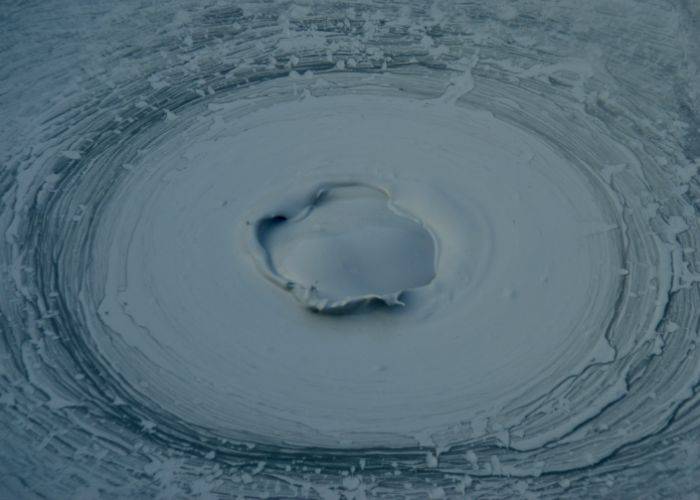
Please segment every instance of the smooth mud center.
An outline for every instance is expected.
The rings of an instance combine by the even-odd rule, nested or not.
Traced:
[[[401,299],[403,293],[430,283],[435,276],[436,251],[434,238],[421,221],[395,206],[387,192],[372,186],[353,183],[325,184],[314,189],[301,200],[286,204],[284,208],[259,218],[254,226],[257,255],[261,270],[271,280],[291,292],[305,306],[318,312],[343,312],[363,303],[375,301],[389,306],[404,305]]]

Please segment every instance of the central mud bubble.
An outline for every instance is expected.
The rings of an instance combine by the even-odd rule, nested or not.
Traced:
[[[258,217],[253,225],[254,256],[263,275],[289,292],[306,307],[318,312],[333,313],[345,313],[356,310],[357,306],[373,302],[390,306],[403,306],[402,295],[409,291],[429,284],[435,278],[437,253],[435,239],[422,221],[393,204],[388,192],[375,186],[352,182],[323,184],[312,189],[299,199],[288,201],[275,210]]]

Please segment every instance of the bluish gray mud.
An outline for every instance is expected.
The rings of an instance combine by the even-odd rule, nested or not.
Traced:
[[[1,26],[0,306],[0,494],[3,498],[300,497],[318,498],[691,497],[700,489],[700,405],[698,223],[700,11],[694,2],[564,2],[188,2],[32,2],[2,7]],[[435,279],[407,295],[405,307],[338,316],[313,315],[259,274],[249,244],[249,215],[276,209],[280,194],[350,177],[382,189],[429,230],[436,241]]]

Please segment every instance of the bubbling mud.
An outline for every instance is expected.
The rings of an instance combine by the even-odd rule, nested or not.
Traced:
[[[482,4],[435,2],[289,5],[278,2],[202,5],[179,0],[165,5],[105,2],[15,9],[0,21],[13,44],[3,47],[3,163],[0,169],[0,424],[0,491],[17,498],[270,497],[332,498],[499,498],[682,497],[698,490],[700,477],[699,222],[698,38],[695,7],[647,2],[530,2]]]
[[[429,232],[418,222],[389,209],[388,203],[390,196],[380,188],[354,183],[337,183],[317,187],[299,203],[272,212],[259,218],[253,225],[253,252],[263,274],[272,281],[290,292],[304,305],[317,312],[338,312],[351,310],[364,303],[378,301],[390,306],[405,305],[399,298],[408,290],[426,285],[434,278],[435,243]]]

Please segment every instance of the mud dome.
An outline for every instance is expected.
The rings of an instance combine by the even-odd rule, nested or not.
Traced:
[[[105,294],[98,306],[100,322],[109,329],[92,335],[100,349],[133,384],[146,375],[114,341],[114,332],[163,371],[146,391],[166,391],[201,400],[195,407],[168,407],[172,412],[229,429],[234,435],[242,429],[264,442],[274,435],[290,443],[331,447],[342,441],[353,447],[408,445],[422,433],[439,435],[458,422],[493,417],[492,411],[548,378],[570,377],[593,361],[611,361],[613,349],[595,333],[613,319],[608,305],[619,297],[624,283],[621,230],[604,186],[539,141],[487,113],[389,96],[328,96],[266,106],[246,115],[235,102],[219,108],[223,125],[208,125],[186,145],[166,142],[141,158],[153,175],[118,192],[114,223],[97,229],[99,245],[90,273]],[[311,231],[324,231],[324,218],[358,218],[380,224],[380,216],[391,217],[385,223],[410,229],[400,236],[416,249],[425,269],[402,275],[397,289],[378,290],[377,297],[414,287],[403,310],[339,319],[311,317],[259,276],[261,271],[295,293],[296,282],[308,287],[305,275],[353,250],[338,234],[330,256],[318,241],[300,249]],[[383,268],[365,271],[384,278],[392,274],[387,263],[409,268],[414,257],[394,236],[385,255],[372,249],[372,259],[386,258]],[[323,271],[337,281],[320,284],[318,297],[299,290],[299,299],[310,308],[324,309],[324,290],[355,286],[333,267]],[[408,214],[419,214],[436,239],[410,219],[387,212],[386,195]],[[337,180],[351,175],[386,192]],[[364,244],[381,245],[380,235],[359,234]],[[302,173],[275,179],[283,164]],[[329,296],[331,310],[347,304],[343,296]],[[432,277],[432,245],[439,247],[439,263]],[[341,202],[343,184],[346,196],[370,196],[369,200]],[[288,198],[269,208],[281,185]],[[330,184],[316,189],[308,186],[319,177]],[[373,290],[351,289],[361,300]],[[344,230],[367,230],[351,220]],[[319,191],[328,192],[324,213]],[[250,210],[257,205],[265,207],[261,215]],[[193,370],[192,377],[182,378],[183,370]],[[351,153],[334,154],[341,146]]]
[[[0,229],[0,490],[15,498],[216,498],[248,497],[359,498],[499,498],[684,497],[700,489],[700,404],[698,228],[700,144],[697,7],[649,2],[558,2],[393,4],[369,2],[351,8],[331,2],[291,6],[280,2],[152,5],[100,2],[19,7],[0,21],[12,44],[3,47],[2,147]]]

